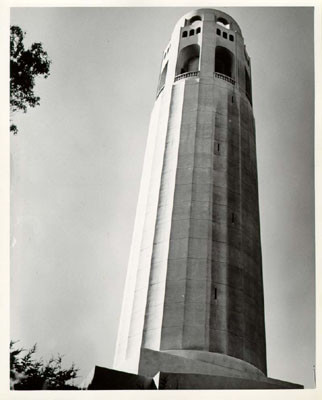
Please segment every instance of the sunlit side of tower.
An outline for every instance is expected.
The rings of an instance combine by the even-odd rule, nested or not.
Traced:
[[[217,10],[201,9],[186,15],[178,22],[163,56],[157,95],[152,114],[123,304],[114,367],[131,372],[146,374],[167,365],[166,357],[177,356],[178,364],[165,366],[180,371],[180,359],[190,372],[198,371],[206,360],[209,365],[233,366],[255,373],[266,375],[266,352],[262,268],[256,156],[255,124],[253,116],[250,61],[239,25],[228,15]],[[159,354],[152,361],[151,354]]]

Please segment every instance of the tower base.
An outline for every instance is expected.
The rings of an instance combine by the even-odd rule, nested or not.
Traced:
[[[139,374],[146,376],[153,377],[156,382],[159,389],[303,389],[302,385],[292,383],[275,379],[269,378],[260,370],[247,362],[226,355],[193,350],[161,351],[156,351],[142,348],[139,367]]]
[[[168,373],[160,372],[159,377],[158,389],[163,390],[186,390],[184,389],[197,390],[207,389],[218,390],[231,390],[238,389],[236,390],[247,389],[303,389],[303,386],[296,384],[269,378],[265,380],[260,380],[251,379],[209,375],[195,374],[173,373]]]
[[[84,383],[83,388],[89,390],[109,390],[144,389],[175,390],[193,389],[200,390],[204,389],[221,390],[227,389],[231,390],[236,389],[303,389],[302,385],[296,384],[267,377],[261,370],[242,360],[222,354],[195,350],[156,351],[143,348],[141,350],[138,374],[99,367],[95,368]]]

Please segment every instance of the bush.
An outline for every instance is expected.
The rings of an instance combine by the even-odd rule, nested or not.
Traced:
[[[41,359],[35,361],[34,356],[37,348],[36,343],[31,349],[27,350],[20,348],[15,348],[16,342],[10,341],[10,389],[15,390],[75,390],[80,389],[75,386],[67,384],[67,382],[77,377],[78,369],[72,364],[71,368],[65,369],[62,366],[62,356],[58,355],[56,358],[52,357],[49,361],[45,362]]]

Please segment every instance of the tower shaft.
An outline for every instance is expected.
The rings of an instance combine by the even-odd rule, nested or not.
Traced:
[[[144,348],[171,356],[223,366],[229,363],[256,373],[266,373],[266,353],[262,269],[256,155],[255,126],[252,105],[250,62],[239,26],[231,17],[218,10],[196,10],[185,16],[178,22],[163,56],[157,97],[152,114],[142,180],[115,359],[115,367],[134,372],[146,373],[152,365],[143,353]]]

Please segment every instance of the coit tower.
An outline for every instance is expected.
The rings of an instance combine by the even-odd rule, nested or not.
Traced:
[[[266,375],[266,354],[263,287],[256,154],[255,126],[252,103],[251,65],[240,27],[228,14],[212,9],[202,9],[189,13],[180,19],[163,54],[158,87],[151,119],[123,304],[114,364],[115,368],[150,376],[155,372],[164,370],[178,372],[215,373],[218,369],[228,367]]]

